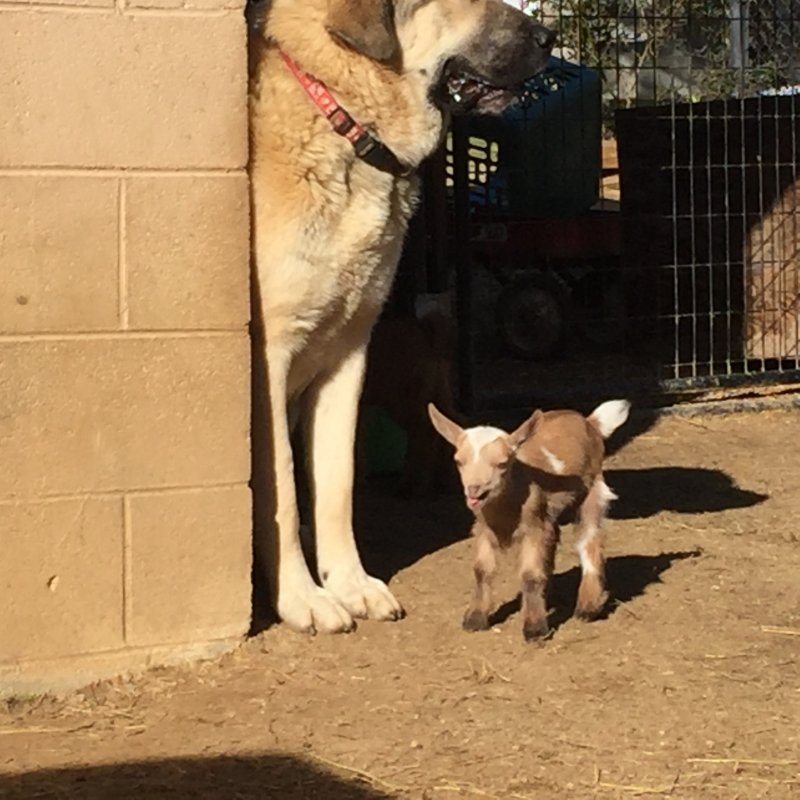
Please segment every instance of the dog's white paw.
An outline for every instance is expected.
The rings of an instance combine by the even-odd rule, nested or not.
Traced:
[[[330,591],[315,584],[310,577],[300,585],[293,585],[288,581],[282,588],[277,599],[276,606],[279,617],[287,626],[297,631],[311,634],[322,633],[339,633],[351,631],[356,627],[352,616]]]
[[[403,618],[404,610],[383,582],[366,574],[362,568],[342,573],[330,572],[323,581],[324,585],[348,611],[354,618],[369,618],[379,620],[398,620]]]

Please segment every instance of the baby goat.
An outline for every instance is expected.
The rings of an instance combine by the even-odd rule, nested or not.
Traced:
[[[491,583],[496,567],[496,551],[519,540],[522,590],[523,633],[527,641],[548,634],[546,591],[553,569],[561,516],[574,510],[579,531],[578,550],[583,571],[574,615],[592,620],[601,614],[607,601],[601,524],[610,501],[617,497],[603,480],[604,441],[627,420],[630,404],[625,399],[602,403],[589,417],[567,410],[536,412],[512,433],[486,426],[464,429],[441,413],[432,403],[427,407],[435,429],[453,446],[467,504],[475,516],[473,531],[477,546],[474,597],[464,617],[463,627],[470,631],[487,629],[492,608]]]

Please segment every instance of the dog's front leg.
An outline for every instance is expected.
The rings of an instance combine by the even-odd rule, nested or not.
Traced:
[[[354,617],[393,620],[403,617],[402,608],[383,582],[367,575],[361,563],[354,538],[352,522],[355,441],[358,407],[366,363],[366,344],[350,352],[333,371],[324,376],[313,386],[308,399],[308,422],[307,437],[310,474],[313,490],[318,572],[322,582]]]
[[[311,577],[301,547],[292,451],[289,432],[287,390],[288,355],[278,347],[267,347],[266,356],[267,386],[257,386],[254,408],[254,440],[265,452],[256,449],[254,463],[255,543],[257,555],[265,571],[274,607],[280,618],[291,628],[308,633],[349,631],[354,627],[352,617],[329,591],[317,585]]]

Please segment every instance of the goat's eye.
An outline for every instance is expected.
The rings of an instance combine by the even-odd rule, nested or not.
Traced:
[[[458,457],[454,459],[456,466],[460,468],[463,467],[464,463],[462,459]]]

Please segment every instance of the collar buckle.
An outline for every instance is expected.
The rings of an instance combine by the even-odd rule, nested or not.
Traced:
[[[363,159],[374,150],[377,144],[376,140],[367,131],[363,131],[354,142],[352,142],[355,152],[358,157]]]

